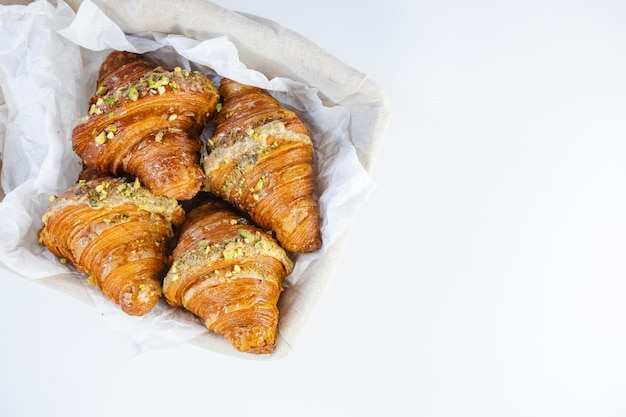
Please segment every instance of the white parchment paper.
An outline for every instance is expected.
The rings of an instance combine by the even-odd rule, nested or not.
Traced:
[[[203,71],[217,84],[223,76],[266,89],[287,107],[296,111],[311,131],[315,147],[316,190],[323,219],[322,227],[323,247],[317,253],[294,256],[296,268],[287,279],[279,307],[281,312],[277,350],[279,355],[291,349],[298,333],[290,327],[299,327],[322,293],[328,277],[316,277],[325,258],[335,256],[332,251],[348,230],[359,209],[375,185],[359,159],[352,135],[351,113],[341,105],[325,106],[315,86],[283,77],[269,78],[260,71],[248,67],[240,60],[237,47],[224,35],[217,34],[196,39],[176,34],[145,32],[128,35],[96,5],[89,0],[82,2],[76,13],[63,0],[53,4],[40,0],[25,6],[0,6],[0,84],[5,102],[0,107],[0,148],[2,163],[0,183],[6,196],[0,203],[0,261],[26,278],[35,280],[60,276],[85,282],[83,275],[60,263],[44,248],[38,244],[37,232],[42,226],[41,217],[47,207],[50,194],[59,194],[74,183],[80,170],[80,161],[71,149],[71,132],[78,118],[87,113],[87,102],[93,92],[100,63],[113,49],[144,53],[149,58],[166,67],[178,66]],[[210,334],[198,319],[161,301],[153,311],[142,317],[129,317],[86,282],[84,287],[109,324],[127,336],[129,341],[139,352],[156,347],[165,347],[197,339],[207,348],[226,353],[235,354],[221,339]],[[319,279],[319,286],[299,281]]]

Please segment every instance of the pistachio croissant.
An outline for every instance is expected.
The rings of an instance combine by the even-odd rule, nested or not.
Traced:
[[[90,100],[89,114],[74,128],[72,138],[73,149],[88,167],[115,176],[129,174],[140,179],[143,184],[154,193],[181,200],[191,199],[201,188],[204,176],[200,160],[203,146],[199,136],[208,121],[214,116],[219,98],[218,91],[208,78],[200,72],[183,70],[177,67],[172,72],[143,59],[141,55],[125,52],[115,51],[108,56],[101,65],[95,93]]]
[[[293,263],[274,238],[251,223],[248,218],[224,201],[211,196],[189,212],[172,255],[172,262],[163,284],[163,292],[166,299],[171,305],[183,307],[203,319],[207,328],[223,336],[239,351],[260,354],[272,352],[276,342],[276,332],[279,314],[277,304],[282,288],[283,279],[293,270]]]
[[[313,145],[308,129],[294,112],[284,108],[264,90],[251,86],[243,85],[229,79],[222,79],[219,90],[223,105],[215,120],[215,131],[207,146],[208,154],[204,159],[205,189],[224,199],[242,211],[248,213],[256,224],[275,233],[277,239],[286,250],[293,252],[313,252],[321,247],[320,218],[317,202],[314,197]]]
[[[161,295],[161,280],[168,267],[168,250],[173,234],[173,225],[181,225],[186,217],[182,207],[176,200],[163,196],[156,196],[137,182],[129,183],[120,178],[100,177],[89,181],[83,180],[60,196],[53,199],[42,218],[44,225],[39,234],[40,242],[54,254],[63,260],[71,262],[78,270],[88,275],[91,282],[101,289],[102,293],[119,305],[123,311],[130,315],[142,315],[152,309]]]

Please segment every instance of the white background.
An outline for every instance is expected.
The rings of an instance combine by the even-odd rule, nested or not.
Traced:
[[[378,186],[361,212],[327,292],[309,322],[293,353],[278,361],[256,362],[217,355],[189,345],[132,356],[124,340],[105,325],[93,308],[0,269],[0,416],[163,416],[167,415],[258,416],[603,416],[626,416],[626,53],[626,3],[622,1],[426,1],[357,2],[321,0],[307,2],[220,0],[222,6],[268,18],[296,31],[370,77],[387,91],[392,105],[392,121],[372,175]]]

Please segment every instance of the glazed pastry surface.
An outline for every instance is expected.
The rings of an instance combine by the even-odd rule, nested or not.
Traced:
[[[207,77],[199,72],[180,69],[166,70],[146,60],[140,55],[127,52],[115,51],[108,56],[101,66],[95,92],[90,101],[89,114],[74,129],[72,138],[73,148],[88,167],[113,176],[131,175],[139,178],[144,185],[155,193],[180,200],[190,200],[201,188],[204,175],[200,161],[203,145],[199,135],[207,123],[215,114],[220,94]]]
[[[40,242],[63,262],[68,261],[80,271],[88,275],[90,282],[100,288],[104,295],[119,305],[123,311],[130,315],[142,315],[152,309],[161,295],[161,280],[168,266],[168,248],[174,234],[173,227],[182,223],[186,216],[181,205],[174,199],[155,195],[137,182],[129,183],[122,179],[109,177],[99,177],[88,181],[84,180],[52,200],[42,219],[44,226],[39,234]]]
[[[204,201],[190,211],[172,255],[172,264],[164,280],[163,288],[164,296],[171,305],[183,307],[201,318],[208,329],[223,336],[239,351],[258,354],[271,353],[275,345],[279,312],[277,306],[284,278],[293,270],[293,263],[275,239],[251,223],[247,217],[225,202],[212,196],[206,196]]]
[[[262,89],[237,83],[229,79],[222,79],[219,89],[224,104],[216,118],[214,135],[208,142],[208,156],[204,157],[205,188],[250,215],[253,221],[260,226],[275,233],[277,239],[288,252],[313,252],[321,247],[320,216],[317,202],[314,196],[314,173],[312,163],[314,150],[309,131],[295,113],[282,107],[279,102]]]

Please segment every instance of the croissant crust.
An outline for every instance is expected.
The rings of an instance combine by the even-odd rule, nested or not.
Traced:
[[[203,146],[199,136],[206,124],[215,114],[220,94],[207,77],[199,72],[179,69],[166,70],[134,53],[115,51],[109,55],[101,65],[95,93],[90,100],[89,114],[74,128],[72,138],[73,148],[88,167],[115,176],[128,174],[138,177],[152,192],[180,200],[188,200],[196,194],[202,185],[204,174],[199,161]]]
[[[164,296],[171,305],[183,307],[203,319],[207,328],[223,336],[239,351],[259,354],[271,352],[275,346],[278,315],[277,303],[281,292],[283,279],[293,270],[293,263],[275,239],[254,225],[243,215],[226,203],[216,198],[210,198],[189,212],[172,255],[172,263],[163,283]]]
[[[176,200],[152,194],[138,183],[130,184],[119,178],[101,177],[90,181],[82,181],[52,201],[42,219],[44,226],[39,234],[40,240],[53,254],[72,263],[77,269],[88,275],[91,282],[101,289],[103,294],[121,306],[122,310],[131,315],[142,315],[154,307],[162,292],[160,280],[168,265],[167,249],[173,236],[173,225],[180,225],[185,220],[185,212]]]
[[[216,118],[214,135],[208,142],[208,155],[204,158],[205,188],[250,215],[253,221],[265,229],[274,231],[277,239],[286,250],[293,252],[313,252],[321,247],[320,218],[317,202],[314,197],[313,146],[308,130],[295,113],[282,107],[279,102],[262,89],[241,84],[229,79],[222,79],[219,89],[224,104]]]

